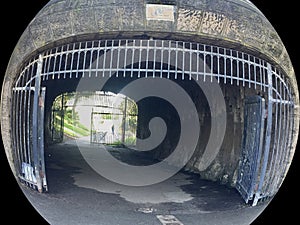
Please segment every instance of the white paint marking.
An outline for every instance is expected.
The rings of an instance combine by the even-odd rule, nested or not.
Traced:
[[[171,215],[157,215],[157,217],[162,224],[165,225],[184,225],[183,223],[178,220],[175,216]]]
[[[139,212],[141,212],[146,214],[153,213],[155,210],[156,212],[156,210],[150,207],[151,208],[140,208],[136,210]]]

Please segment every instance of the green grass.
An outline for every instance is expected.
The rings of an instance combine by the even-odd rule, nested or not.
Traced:
[[[74,137],[87,136],[90,134],[89,129],[87,128],[83,125],[79,123],[76,125],[74,125],[72,120],[66,118],[65,120],[64,118],[64,133],[66,133],[66,134]],[[56,119],[59,121],[61,121],[61,117],[60,116],[56,116]]]

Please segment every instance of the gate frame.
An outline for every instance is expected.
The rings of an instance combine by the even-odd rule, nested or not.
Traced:
[[[239,85],[244,87],[249,85],[249,88],[261,89],[268,97],[267,127],[265,131],[264,150],[261,171],[258,192],[255,193],[255,205],[261,199],[275,194],[279,188],[283,180],[282,176],[286,173],[289,164],[281,165],[290,158],[293,137],[294,109],[294,102],[291,83],[283,72],[268,62],[255,56],[237,50],[205,44],[195,43],[191,42],[153,39],[112,39],[110,40],[99,40],[75,42],[59,46],[46,50],[39,55],[40,64],[39,68],[40,72],[37,76],[30,79],[29,84],[38,77],[42,77],[42,80],[66,78],[67,76],[71,78],[76,75],[76,78],[84,77],[85,73],[88,72],[87,77],[94,76],[94,74],[101,76],[110,76],[116,71],[120,71],[125,77],[126,71],[134,72],[132,68],[123,68],[124,65],[119,65],[119,60],[121,52],[126,52],[130,49],[139,49],[140,54],[147,54],[148,59],[150,50],[154,50],[154,56],[160,54],[169,54],[169,61],[172,53],[176,52],[176,66],[178,58],[180,61],[178,51],[183,59],[183,72],[198,80],[203,77],[204,81],[215,78],[218,83],[223,81],[232,84],[234,80]],[[117,65],[112,63],[103,69],[98,63],[95,70],[92,66],[92,56],[90,56],[90,60],[84,60],[82,65],[71,65],[69,69],[66,64],[62,64],[64,56],[67,61],[77,53],[78,61],[82,54],[85,59],[88,54],[93,55],[95,52],[99,56],[101,51],[106,53],[111,51],[111,58],[117,57],[118,61]],[[164,72],[177,74],[178,68],[176,70],[169,68],[162,70],[162,65],[161,68],[148,68],[144,69],[139,67],[136,71],[143,72],[149,72],[153,71],[153,75]],[[280,138],[277,144],[273,144],[271,133],[274,125],[276,132],[278,128],[284,134],[279,134]],[[280,113],[284,114],[282,119],[280,114],[279,122],[277,122],[278,115],[276,113],[276,124],[273,124],[272,112],[274,112],[273,105],[280,108]],[[204,71],[198,71],[198,66],[200,55],[204,57],[204,62],[211,62],[204,66]],[[266,179],[269,167],[273,170],[272,174],[277,176],[275,180]],[[273,162],[269,163],[270,157],[273,161],[274,156],[280,159],[280,166]],[[191,60],[196,54],[195,63],[197,63],[197,70],[193,69]],[[52,59],[54,64],[53,71],[48,70]],[[184,60],[190,57],[190,62],[184,65]],[[234,69],[234,64],[237,68],[237,74],[233,74]],[[265,186],[267,181],[272,182],[271,186]],[[29,68],[33,62],[30,62],[24,70]],[[211,70],[206,72],[206,65]],[[288,140],[282,141],[284,135]],[[270,151],[272,144],[273,149]],[[102,66],[106,66],[104,62]],[[231,74],[227,73],[231,70]],[[88,70],[85,68],[92,68]]]
[[[245,105],[244,112],[245,110],[244,121],[244,131],[242,141],[242,156],[240,161],[239,170],[239,174],[236,186],[237,189],[247,204],[252,199],[255,206],[257,204],[255,203],[257,194],[256,193],[258,188],[257,183],[259,175],[260,163],[262,158],[263,146],[264,135],[265,117],[266,119],[265,99],[259,96],[250,96],[245,99]],[[251,158],[244,156],[249,152],[245,145],[247,134],[244,133],[248,131],[246,124],[246,115],[247,105],[250,105],[254,103],[258,103],[260,112],[257,116],[257,122],[256,120],[257,125],[254,127],[256,135],[254,144],[258,144],[258,146],[252,146],[257,149],[252,152]],[[254,168],[250,171],[245,171],[250,173],[251,178],[252,176],[252,181],[251,179],[250,184],[251,185],[245,186],[244,182],[248,182],[243,179],[244,175],[244,161],[255,160],[252,164],[254,164]]]
[[[48,190],[45,165],[44,150],[44,108],[46,92],[46,88],[41,86],[41,82],[43,62],[42,54],[39,58],[31,64],[32,67],[35,63],[37,66],[36,72],[33,79],[22,87],[15,87],[12,91],[16,102],[18,102],[20,111],[24,110],[24,116],[26,113],[27,121],[25,125],[20,122],[24,122],[21,117],[17,120],[14,121],[14,117],[17,119],[18,115],[12,107],[12,124],[17,123],[13,129],[18,129],[15,127],[19,126],[19,131],[17,131],[16,136],[21,136],[21,132],[28,132],[22,136],[27,136],[27,142],[25,147],[21,142],[18,147],[16,146],[18,153],[23,155],[19,157],[19,170],[18,178],[28,186],[39,191],[41,193]],[[33,104],[31,105],[30,94],[28,99],[27,108],[24,104],[22,110],[21,108],[23,91],[33,92]],[[31,131],[32,135],[30,142],[30,125],[32,129]],[[25,162],[20,158],[25,156]],[[34,87],[31,86],[34,80]],[[21,125],[24,129],[20,129]],[[32,113],[30,109],[32,106]],[[26,108],[28,112],[25,112]]]

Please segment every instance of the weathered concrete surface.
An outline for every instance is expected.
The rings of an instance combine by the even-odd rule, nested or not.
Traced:
[[[18,44],[11,61],[22,62],[30,53],[56,41],[60,41],[65,38],[75,38],[79,35],[98,35],[116,32],[122,35],[125,31],[136,32],[142,34],[150,32],[169,32],[196,36],[203,39],[209,39],[216,44],[216,42],[225,45],[230,45],[246,48],[263,57],[267,57],[272,60],[277,64],[293,79],[293,70],[292,65],[285,48],[274,28],[255,6],[244,0],[218,0],[210,1],[206,0],[198,1],[194,0],[182,1],[181,0],[173,1],[129,0],[130,1],[113,0],[105,1],[75,0],[71,1],[65,0],[53,0],[48,3],[33,20],[25,31]],[[175,5],[175,21],[146,20],[145,5],[152,2],[164,2]],[[19,66],[19,62],[15,66]]]
[[[257,8],[245,0],[172,0],[167,1],[145,0],[130,0],[126,1],[120,0],[51,0],[32,21],[24,32],[17,45],[10,60],[4,80],[2,91],[1,108],[1,128],[4,145],[9,161],[13,167],[10,130],[11,91],[13,83],[23,63],[31,57],[44,49],[63,43],[80,39],[86,39],[112,37],[131,37],[145,35],[163,38],[171,38],[179,40],[190,40],[230,47],[254,54],[263,58],[282,69],[291,82],[296,106],[295,108],[296,118],[299,118],[299,100],[297,83],[290,59],[284,46],[273,27]],[[158,3],[174,5],[174,21],[152,20],[146,18],[146,3]],[[294,152],[298,134],[299,120],[295,118],[294,129],[294,141],[292,147]]]
[[[195,172],[200,174],[202,178],[216,181],[233,186],[236,184],[239,163],[242,143],[242,135],[244,127],[244,103],[245,96],[260,95],[259,91],[252,89],[239,86],[230,86],[221,84],[221,88],[225,99],[227,116],[225,136],[219,151],[215,158],[207,167],[203,168],[201,164],[205,152],[210,150],[206,148],[211,130],[211,118],[209,106],[204,95],[192,81],[182,81],[178,80],[173,82],[175,82],[187,91],[192,98],[197,109],[200,126],[200,134],[196,148],[193,155],[184,170]],[[167,125],[168,129],[168,135],[158,148],[148,153],[156,159],[163,160],[170,155],[176,146],[180,135],[180,119],[172,107],[165,103],[157,99],[153,99],[138,103],[139,113],[138,127],[137,131],[140,138],[145,138],[149,136],[149,131],[148,126],[150,119],[157,116],[163,118]],[[180,158],[184,158],[185,153],[183,151]]]

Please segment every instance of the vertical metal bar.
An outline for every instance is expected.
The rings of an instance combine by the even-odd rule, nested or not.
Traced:
[[[92,108],[91,117],[91,121],[90,119],[91,123],[90,138],[90,143],[93,143],[93,126],[94,128],[93,122],[93,118],[94,108]]]
[[[259,146],[258,155],[256,159],[257,160],[255,163],[256,167],[255,168],[254,177],[252,183],[252,191],[251,195],[252,197],[255,192],[255,190],[257,183],[257,179],[261,162],[264,145],[263,140],[264,142],[265,133],[264,135],[265,119],[266,109],[265,100],[263,99],[261,99],[261,116],[260,127],[260,131]],[[257,204],[254,199],[254,205]]]
[[[123,71],[123,76],[125,79],[126,75],[126,71],[127,61],[128,47],[128,40],[126,40],[125,45],[125,54],[124,58]]]
[[[168,70],[167,77],[169,80],[170,76],[170,69],[171,55],[171,43],[172,45],[171,41],[169,41],[168,56]],[[176,68],[175,69],[176,71]]]
[[[39,121],[38,130],[39,135],[38,140],[38,146],[40,151],[40,155],[41,169],[40,167],[41,173],[40,172],[41,177],[41,183],[42,187],[44,187],[46,191],[48,190],[47,186],[46,171],[45,167],[44,148],[44,104],[45,100],[46,88],[42,88],[41,94],[39,98],[39,114],[38,123]]]
[[[61,101],[60,116],[61,120],[59,121],[61,121],[60,128],[60,137],[61,141],[63,141],[64,135],[64,98],[65,94],[62,94],[61,97]]]
[[[161,50],[161,60],[160,64],[161,62],[160,71],[160,78],[164,77],[163,76],[163,71],[164,57],[164,48],[165,50],[164,45],[165,41],[161,41],[162,45]]]
[[[54,133],[55,121],[55,111],[52,105],[51,112],[51,135],[52,141],[55,141]]]
[[[90,56],[89,69],[88,67],[89,71],[89,77],[90,79],[92,73],[93,67],[92,69],[93,57],[94,52],[95,46],[94,48],[95,42],[96,41],[92,41],[92,47],[90,51],[91,53],[90,52]]]
[[[252,83],[251,76],[251,69],[250,56],[248,56],[249,62],[247,63],[248,67],[248,74],[249,84],[249,88],[251,88],[251,81]]]
[[[155,78],[156,74],[155,76],[156,67],[156,63],[157,61],[156,56],[157,52],[156,54],[157,50],[157,42],[155,39],[154,44],[154,54],[153,58],[154,56],[153,63],[153,73],[152,77]]]
[[[289,102],[288,107],[288,112],[289,118],[288,116],[289,124],[289,128],[288,132],[289,132],[287,144],[287,146],[289,154],[288,158],[289,162],[289,166],[290,165],[291,155],[292,151],[291,150],[292,141],[293,137],[293,129],[294,113],[293,96],[292,98],[291,93],[289,93],[289,97],[288,98]],[[292,90],[291,89],[289,81],[287,84],[288,88],[288,90]]]
[[[245,65],[244,54],[242,51],[242,82],[244,88],[245,86]]]
[[[28,163],[31,164],[32,158],[31,153],[31,149],[32,147],[30,143],[30,127],[31,129],[30,119],[32,115],[31,106],[31,102],[32,90],[28,90],[28,96],[29,94],[27,105],[27,110],[28,108],[27,115],[27,122],[26,126],[27,130],[26,129],[27,137],[27,147],[29,156],[29,160]]]
[[[289,96],[289,103],[287,104],[288,110],[288,128],[287,133],[288,131],[287,142],[287,147],[286,145],[287,151],[287,160],[284,172],[284,174],[282,174],[283,178],[284,178],[285,175],[289,166],[290,166],[291,161],[291,152],[292,154],[291,148],[293,133],[293,125],[294,121],[293,116],[294,116],[293,111],[294,111],[293,100],[291,96]],[[283,181],[283,179],[282,179],[278,186],[279,188]],[[288,90],[291,90],[289,86],[288,84]]]
[[[76,73],[75,77],[78,78],[79,73],[78,69],[79,71],[80,57],[80,52],[82,43],[80,41],[79,46],[79,48],[77,52],[78,57],[77,60],[76,71],[75,69]]]
[[[70,68],[70,74],[69,78],[72,78],[73,71],[74,67],[73,69],[73,63],[74,59],[75,51],[76,44],[74,43],[73,42],[72,54]]]
[[[266,92],[266,88],[268,85],[266,77],[268,72],[267,73],[266,69],[264,65],[263,72],[263,78],[264,88],[264,92]],[[265,63],[264,61],[263,64]]]
[[[197,50],[196,54],[197,58],[196,56],[197,60],[197,64],[196,67],[197,65],[196,73],[197,71],[196,78],[197,82],[199,79],[199,60],[200,56],[199,49],[199,43],[197,43]]]
[[[263,84],[264,86],[263,78],[263,74],[262,61],[263,60],[259,59],[259,63],[260,77],[261,91],[263,90]]]
[[[206,49],[206,45],[203,46],[204,52],[204,58],[203,62],[204,66],[203,64],[204,68],[204,72],[203,81],[206,82],[206,58],[207,54]]]
[[[53,70],[52,79],[53,81],[55,77],[55,73],[56,63],[57,57],[58,53],[57,55],[58,51],[58,47],[57,46],[54,58]]]
[[[30,83],[28,87],[29,87],[30,91],[29,92],[28,106],[27,119],[27,135],[28,153],[29,157],[28,158],[29,160],[28,162],[31,166],[33,162],[32,147],[33,149],[31,136],[32,132],[32,116],[33,118],[32,100],[34,92],[31,89],[31,87],[32,83]],[[29,78],[28,80],[35,76],[34,69],[35,65],[33,64],[30,69]],[[50,69],[50,59],[49,57],[47,72],[48,73]],[[34,62],[37,63],[39,62]]]
[[[11,118],[12,130],[12,142],[15,155],[16,153],[16,157],[18,160],[17,149],[17,138],[16,130],[17,132],[16,125],[16,100],[17,90],[15,89],[13,89],[12,94],[12,103],[13,107],[11,108],[12,120]],[[16,166],[19,168],[19,172],[21,171],[19,165]]]
[[[277,146],[277,160],[276,158],[277,167],[275,173],[277,173],[280,168],[280,161],[282,153],[281,150],[280,145],[281,147],[282,133],[282,107],[281,97],[280,95],[279,104],[277,101],[277,103],[279,106],[279,123],[278,134],[276,148]],[[277,177],[275,174],[274,177],[275,183],[273,185],[274,188],[273,187],[273,191],[275,187],[277,184]],[[279,90],[280,93],[281,86],[281,82],[279,79],[279,87],[276,86],[276,90]],[[276,84],[277,82],[277,76],[276,78]]]
[[[62,58],[63,55],[61,51],[59,54],[60,57],[58,71],[57,70],[58,74],[58,79],[60,79],[61,70]],[[62,48],[63,48],[63,47],[62,46]],[[54,66],[54,68],[55,68],[55,67]]]
[[[45,72],[46,70],[46,65],[48,64],[44,63],[43,62],[42,74],[41,72],[42,77],[42,81],[44,81],[46,78]],[[43,60],[45,61],[45,56]]]
[[[270,64],[268,62],[268,99],[267,124],[265,138],[265,146],[261,170],[260,179],[257,192],[255,195],[254,202],[253,200],[253,205],[256,205],[261,196],[262,192],[263,185],[264,185],[268,162],[269,156],[271,138],[272,126],[273,102],[272,91],[273,93],[272,74],[272,69]]]
[[[256,65],[257,64],[253,65],[254,79],[254,87],[256,91],[257,88],[257,74],[256,69]],[[255,58],[254,61],[255,63]]]
[[[29,135],[29,134],[26,129],[30,129],[27,127],[28,121],[28,116],[26,116],[30,113],[30,109],[28,106],[28,101],[30,101],[30,88],[26,87],[24,87],[24,95],[23,108],[24,112],[23,113],[23,119],[22,123],[23,129],[23,147],[25,151],[26,162],[30,163],[30,148],[28,144],[27,143],[27,139]],[[26,70],[26,75],[25,82],[31,79],[32,74],[33,66],[32,66]]]
[[[189,80],[193,79],[192,78],[192,66],[193,58],[193,54],[192,49],[193,51],[192,46],[192,45],[190,42],[190,50],[189,48],[190,54],[190,58],[189,62],[190,60],[189,71]]]
[[[132,79],[134,72],[133,74],[134,66],[134,60],[135,56],[136,44],[136,40],[133,40],[132,56],[131,63],[131,72],[130,76]]]
[[[46,74],[47,74],[46,79],[47,80],[49,80],[49,75],[51,60],[51,56],[50,55],[51,51],[48,51],[47,53],[47,57],[48,61],[47,62],[48,64]]]
[[[223,49],[224,53],[224,84],[227,84],[227,60],[228,56],[226,50],[227,49]],[[233,73],[232,67],[231,66],[231,76]]]
[[[87,43],[89,42],[85,42],[85,45],[83,53],[84,52],[83,60],[82,73],[82,78],[86,77],[85,76],[86,61],[86,57],[88,49],[87,51]]]
[[[28,93],[29,91],[25,89],[24,92],[24,100],[22,104],[23,104],[23,119],[22,124],[23,132],[22,130],[23,136],[22,134],[23,140],[23,144],[22,144],[25,151],[25,155],[26,161],[27,163],[29,160],[29,155],[28,146],[26,144],[26,137],[28,134],[26,132],[26,126],[27,114],[29,110],[27,107],[28,95]],[[28,78],[28,73],[27,76]]]
[[[178,66],[178,41],[176,41],[176,45],[175,58],[175,80],[177,80]]]
[[[20,162],[22,165],[22,162],[26,162],[24,158],[25,153],[22,144],[22,135],[23,137],[22,131],[22,127],[23,123],[22,118],[22,109],[23,101],[22,103],[23,94],[23,90],[19,90],[18,93],[18,98],[17,117],[18,117],[17,121],[18,139],[18,147]],[[21,84],[24,77],[22,75],[20,82],[21,80]]]
[[[210,64],[211,64],[210,67],[211,78],[211,82],[213,82],[213,68],[214,70],[213,65],[213,47],[209,48],[211,49],[210,54],[211,61]]]
[[[105,40],[104,52],[104,56],[103,59],[104,57],[103,62],[103,69],[102,67],[103,72],[102,77],[105,77],[106,61],[107,49],[108,48],[107,44],[107,40]]]
[[[70,44],[68,44],[67,47],[65,61],[64,72],[64,76],[63,76],[65,80],[66,78],[67,65],[69,54],[70,48]]]
[[[19,100],[18,104],[19,104],[17,113],[19,118],[18,119],[18,125],[19,135],[18,140],[19,144],[20,154],[21,162],[26,162],[27,164],[26,157],[26,152],[22,143],[22,139],[24,134],[23,135],[23,131],[22,127],[24,123],[24,121],[22,121],[22,107],[24,104],[23,99],[24,101],[23,96],[24,90],[20,90],[19,93]],[[23,83],[22,80],[24,80],[24,74],[21,78],[21,84]]]
[[[124,100],[124,106],[123,117],[122,132],[122,138],[121,140],[122,144],[126,145],[125,144],[125,139],[126,125],[127,111],[128,97],[126,96]]]
[[[149,59],[149,48],[150,40],[147,40],[146,53],[146,71],[145,69],[146,73],[145,71],[145,77],[147,78],[148,77],[148,73]]]
[[[138,74],[138,78],[140,78],[141,63],[142,57],[142,40],[140,40],[140,44],[139,59]]]
[[[120,39],[118,42],[117,54],[117,58],[116,67],[115,69],[119,69],[120,67],[119,63],[120,65],[120,50],[121,52],[120,45]],[[116,76],[117,78],[119,75],[117,71]],[[111,69],[112,71],[112,68]]]
[[[14,107],[15,115],[14,121],[15,137],[15,145],[16,151],[15,151],[17,156],[19,169],[21,171],[22,168],[21,167],[22,162],[20,148],[20,144],[18,140],[19,136],[21,136],[20,132],[18,128],[18,124],[20,123],[18,115],[19,109],[19,98],[20,92],[21,91],[17,90],[15,92],[15,100],[14,104],[15,108]]]
[[[272,188],[274,187],[276,182],[275,175],[276,172],[279,168],[278,158],[279,154],[279,148],[277,144],[278,139],[278,112],[279,114],[278,107],[278,102],[276,102],[275,105],[275,119],[274,124],[275,122],[274,129],[274,133],[273,150],[272,149],[274,155],[275,152],[275,158],[270,161],[273,162],[273,167],[271,170],[271,175],[269,175],[270,179],[272,179],[272,182],[269,183],[270,189],[274,189]],[[277,89],[277,78],[275,75],[275,89]],[[273,192],[274,191],[270,191],[270,196]],[[280,136],[280,132],[279,130],[279,134]]]
[[[284,134],[285,132],[284,123],[285,118],[284,117],[285,113],[283,108],[284,106],[284,104],[282,100],[282,94],[281,96],[282,90],[282,83],[279,77],[278,76],[279,82],[279,87],[278,89],[280,97],[279,95],[280,116],[280,128],[279,130],[280,134],[280,138],[278,138],[278,150],[279,154],[278,165],[278,171],[276,171],[275,179],[276,181],[274,185],[274,189],[273,190],[276,188],[280,178],[280,174],[282,163],[283,153],[282,149]]]
[[[36,183],[39,192],[42,192],[42,183],[40,175],[40,151],[38,143],[39,141],[38,127],[39,123],[38,117],[39,105],[39,99],[41,80],[41,75],[43,60],[41,54],[38,61],[38,63],[37,72],[35,80],[35,89],[34,96],[33,111],[32,132],[33,152],[34,164],[34,168],[37,184]]]
[[[288,122],[288,113],[287,106],[288,106],[286,102],[284,102],[283,104],[282,102],[283,112],[283,116],[284,120],[283,125],[283,132],[284,132],[282,140],[282,145],[280,149],[282,153],[282,157],[280,160],[280,172],[278,175],[278,180],[277,187],[275,188],[279,188],[279,186],[282,180],[285,173],[286,167],[287,163],[288,165],[287,158],[288,152],[286,147],[287,143],[289,129]],[[284,80],[280,82],[282,82],[283,90],[281,90],[280,94],[281,96],[283,91],[283,101],[286,101],[287,99],[287,87],[283,84],[285,84]]]
[[[230,54],[231,68],[231,72],[232,70],[231,75],[231,85],[233,85],[233,50],[230,50]]]
[[[101,44],[101,40],[99,40],[98,45],[98,47],[96,51],[97,51],[97,55],[96,62],[97,60],[96,65],[96,70],[95,77],[98,77],[99,67],[99,62],[100,54],[101,46],[100,48]],[[94,63],[94,62],[95,61],[91,62]]]
[[[112,41],[111,52],[110,62],[109,71],[109,77],[113,76],[112,75],[112,70],[114,55],[114,41]]]
[[[186,72],[185,67],[185,43],[183,43],[184,48],[183,46],[182,57],[182,80],[184,80],[185,72]]]
[[[220,49],[221,48],[217,47],[217,55],[218,53],[217,58],[217,68],[218,66],[217,71],[217,80],[219,84],[220,82]]]
[[[239,86],[240,74],[240,67],[239,69],[240,65],[238,57],[239,52],[236,52],[237,56],[237,61],[236,59],[237,63],[237,86]]]

